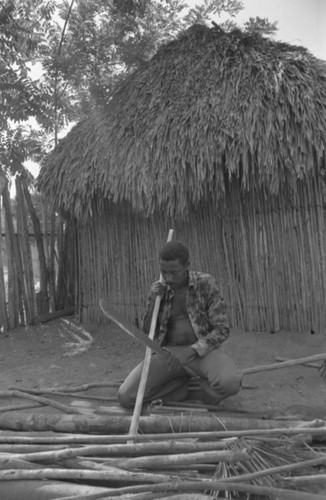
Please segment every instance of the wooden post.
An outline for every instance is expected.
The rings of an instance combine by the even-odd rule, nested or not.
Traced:
[[[17,235],[21,254],[23,275],[21,280],[25,283],[26,296],[28,304],[28,308],[26,308],[26,320],[27,324],[32,324],[37,315],[35,290],[34,283],[34,278],[29,232],[27,218],[27,214],[24,196],[20,180],[17,175],[15,180],[16,188],[17,210]]]
[[[8,306],[9,328],[12,329],[16,328],[20,324],[24,324],[25,316],[23,304],[24,304],[27,311],[28,306],[23,279],[22,278],[23,274],[20,254],[17,237],[15,232],[12,214],[9,190],[7,184],[2,193],[3,206],[5,210],[6,228],[6,245],[8,272]]]
[[[21,176],[21,184],[24,194],[24,196],[29,212],[33,226],[36,246],[37,248],[39,261],[40,275],[40,291],[38,295],[39,296],[38,307],[37,307],[39,315],[45,314],[49,312],[48,301],[48,272],[46,262],[43,239],[41,227],[40,222],[35,209],[27,184],[25,176]]]
[[[133,435],[137,433],[139,424],[139,419],[143,402],[143,399],[147,381],[151,357],[151,349],[147,346],[145,353],[143,368],[138,390],[133,414],[129,431],[129,435]],[[157,319],[160,307],[161,297],[158,295],[156,298],[153,311],[152,316],[149,334],[149,338],[153,339],[155,334]],[[167,242],[171,241],[173,237],[173,229],[170,229],[168,235]],[[162,275],[160,275],[160,280],[162,280]]]
[[[0,175],[0,239],[0,299],[0,328],[1,326],[5,332],[9,329],[9,325],[7,309],[7,300],[6,295],[4,275],[3,252],[3,246],[2,223],[2,212],[1,207],[2,203],[1,200],[1,196],[5,188],[7,181],[4,175]]]

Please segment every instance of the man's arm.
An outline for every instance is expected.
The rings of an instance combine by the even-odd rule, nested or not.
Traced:
[[[149,334],[153,310],[154,309],[155,299],[153,300],[149,297],[148,297],[144,316],[142,325],[142,329],[145,333]]]
[[[213,349],[218,347],[228,338],[230,331],[229,321],[226,312],[226,305],[216,281],[213,277],[209,276],[207,284],[207,306],[206,317],[205,319],[209,328],[209,331],[206,336],[200,339],[191,346],[201,358]]]

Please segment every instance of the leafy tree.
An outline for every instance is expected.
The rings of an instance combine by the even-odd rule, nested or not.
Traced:
[[[53,56],[54,52],[50,50],[43,61],[48,75],[58,74],[59,95],[61,100],[69,94],[70,113],[75,112],[76,119],[88,114],[93,107],[106,101],[118,81],[129,72],[141,66],[155,53],[159,45],[172,39],[180,31],[195,23],[208,23],[212,17],[226,11],[233,16],[243,7],[239,0],[207,0],[191,9],[182,0],[164,0],[120,1],[105,0],[99,1],[81,0],[69,11],[70,5],[64,4],[58,12],[62,21],[69,17],[64,43],[59,56]],[[54,33],[49,45],[58,47],[58,33]],[[60,104],[66,109],[63,100]]]
[[[25,125],[20,124],[20,125],[0,131],[0,164],[3,170],[9,175],[14,175],[18,172],[21,172],[24,168],[23,166],[25,161],[29,159],[33,159],[37,160],[41,158],[43,152],[42,147],[42,134],[35,129],[31,129]]]
[[[29,117],[40,114],[46,101],[42,91],[29,76],[29,63],[33,62],[38,46],[42,41],[48,28],[50,19],[55,7],[55,2],[36,0],[8,0],[0,2],[0,128],[6,127],[8,119],[15,121],[25,120]]]
[[[46,133],[52,133],[56,140],[58,130],[71,121],[76,121],[88,114],[93,107],[106,101],[118,81],[129,72],[141,66],[156,52],[157,48],[194,23],[210,23],[213,18],[227,12],[232,20],[225,24],[226,29],[234,27],[233,17],[243,8],[241,0],[198,0],[198,4],[191,8],[182,0],[59,0],[3,0],[0,5],[0,129],[8,128],[8,119],[16,121],[25,120],[31,116],[36,117]],[[260,31],[268,34],[276,31],[276,23],[272,24],[265,19],[251,18],[245,25],[246,31]],[[42,65],[42,72],[37,80],[31,78],[29,69],[36,61]]]
[[[248,21],[244,24],[244,30],[249,33],[258,33],[262,34],[266,36],[274,36],[276,33],[278,29],[277,25],[277,21],[275,22],[271,22],[266,18],[254,17],[256,18],[250,17]]]

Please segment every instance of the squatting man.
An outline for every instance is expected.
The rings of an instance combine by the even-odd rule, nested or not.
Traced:
[[[189,367],[199,378],[200,386],[209,398],[210,404],[217,404],[224,399],[237,393],[240,389],[242,376],[231,358],[223,351],[222,344],[229,337],[230,328],[226,312],[226,305],[216,281],[211,275],[189,270],[190,260],[188,248],[179,241],[171,241],[164,245],[159,254],[159,264],[163,280],[154,282],[150,289],[143,324],[143,331],[149,333],[155,300],[158,294],[161,299],[154,340],[167,350],[166,360],[154,353],[152,353],[143,403],[147,403],[159,399],[163,401],[181,401],[187,398],[189,381],[191,377],[184,367]],[[131,372],[119,388],[118,399],[121,405],[131,409],[135,403],[143,366],[142,361]]]

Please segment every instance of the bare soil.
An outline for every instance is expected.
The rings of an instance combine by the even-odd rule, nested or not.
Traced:
[[[67,317],[66,322],[60,319],[38,326],[20,328],[0,335],[0,390],[4,391],[11,388],[26,389],[40,389],[46,387],[74,386],[84,384],[121,381],[137,363],[143,359],[144,348],[114,325],[80,325],[79,330]],[[239,394],[221,404],[246,412],[261,412],[268,418],[326,419],[326,381],[320,375],[316,368],[299,365],[291,367],[244,376],[244,386]],[[275,334],[255,333],[233,330],[225,344],[225,348],[242,369],[275,362],[277,358],[293,359],[326,352],[326,335],[301,334],[282,331]],[[102,396],[111,396],[114,400],[116,388],[105,388],[101,390]],[[0,397],[0,407],[8,404],[8,400]]]

